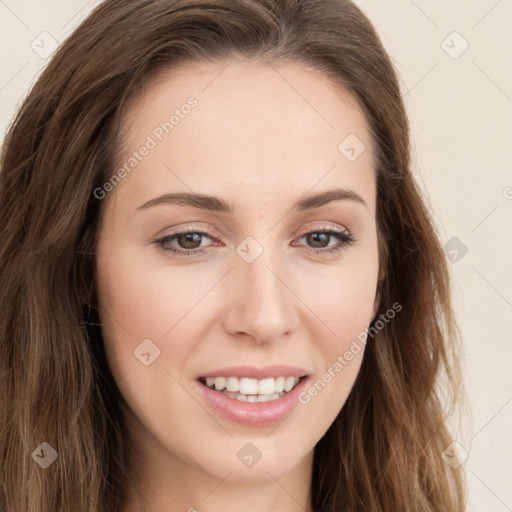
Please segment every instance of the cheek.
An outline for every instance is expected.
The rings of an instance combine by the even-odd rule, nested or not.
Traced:
[[[167,430],[161,436],[180,437],[180,424],[173,420],[172,410],[164,406],[172,401],[178,410],[187,412],[190,398],[179,383],[183,380],[180,371],[182,363],[194,348],[194,342],[184,343],[186,321],[180,322],[190,308],[189,301],[184,299],[184,294],[176,291],[176,284],[180,281],[179,276],[172,281],[162,277],[161,272],[147,269],[143,259],[134,251],[124,248],[116,252],[105,249],[98,249],[97,258],[98,298],[104,345],[108,363],[118,387],[134,416],[130,412],[130,418],[136,418],[155,432],[164,425]],[[178,339],[181,343],[172,343]]]
[[[323,278],[316,277],[314,287],[312,283],[305,282],[304,296],[307,297],[307,304],[331,335],[326,337],[335,345],[357,334],[360,329],[366,327],[372,319],[376,290],[376,281],[367,274],[374,274],[370,271],[365,275],[343,271]]]
[[[307,304],[319,320],[309,323],[312,330],[309,334],[311,339],[315,341],[317,351],[321,357],[320,368],[300,397],[300,402],[311,414],[320,415],[325,419],[319,422],[317,435],[322,435],[342,408],[354,384],[360,369],[366,345],[368,328],[373,318],[378,274],[378,259],[376,243],[372,249],[348,258],[333,271],[328,274],[318,273],[302,281],[303,285],[302,292],[307,299]]]
[[[167,265],[148,263],[148,255],[138,249],[121,245],[115,250],[99,249],[97,256],[98,294],[102,332],[107,360],[112,373],[121,391],[134,411],[146,407],[149,412],[155,404],[168,402],[168,397],[158,396],[165,383],[164,395],[173,390],[172,398],[176,401],[182,392],[170,375],[181,381],[189,377],[183,374],[186,361],[198,350],[198,346],[207,334],[201,331],[206,321],[201,319],[202,307],[206,302],[201,300],[211,287],[211,279],[193,277],[196,273]],[[158,414],[164,414],[164,410],[158,405]]]
[[[360,370],[366,345],[367,329],[373,317],[373,310],[375,295],[375,280],[368,276],[363,277],[358,273],[334,276],[328,286],[324,287],[324,292],[311,296],[311,307],[322,321],[315,323],[316,327],[312,327],[311,339],[315,342],[318,358],[316,367],[317,371],[299,397],[299,402],[305,417],[316,417],[317,421],[313,427],[313,438],[321,438],[343,407],[352,389]]]
[[[334,265],[323,268],[317,268],[314,272],[306,268],[297,269],[296,273],[302,277],[296,280],[298,293],[302,294],[304,301],[319,320],[317,324],[327,334],[320,336],[319,332],[310,337],[321,343],[324,354],[332,360],[334,354],[346,350],[346,346],[368,326],[374,315],[374,311],[379,267],[376,237],[355,250],[350,250]]]
[[[141,343],[148,339],[156,343],[158,348],[164,329],[162,317],[163,313],[161,304],[155,300],[160,295],[153,293],[149,293],[154,284],[148,282],[147,276],[144,267],[136,256],[125,250],[121,251],[112,250],[106,243],[98,246],[97,257],[97,283],[100,317],[106,354],[112,373],[120,380],[126,374],[141,366],[136,359],[134,352]],[[153,348],[152,357],[156,357],[158,351]],[[163,305],[166,301],[164,295],[161,299]]]
[[[162,339],[184,316],[193,303],[200,298],[201,287],[195,286],[179,272],[171,273],[159,268],[151,268],[142,255],[140,256],[134,251],[127,249],[119,252],[119,257],[113,254],[103,257],[98,254],[98,290],[100,306],[105,312],[105,322],[106,330],[114,323],[118,324],[116,330],[121,327],[124,332],[124,338],[128,337],[134,342],[146,338]]]

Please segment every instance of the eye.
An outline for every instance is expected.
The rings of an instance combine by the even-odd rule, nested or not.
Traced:
[[[212,233],[191,229],[171,234],[152,241],[162,250],[180,256],[192,256],[208,252],[208,250],[201,245],[205,238],[213,239],[212,234]],[[306,239],[307,244],[313,244],[306,250],[319,254],[329,254],[337,252],[353,244],[356,240],[352,235],[347,232],[330,229],[322,229],[304,233],[298,240]],[[328,245],[332,238],[338,242],[331,246]],[[173,245],[173,242],[179,246]]]
[[[206,238],[212,238],[209,233],[197,230],[190,229],[165,236],[159,239],[154,240],[154,243],[163,250],[180,256],[191,256],[207,252],[205,249],[196,249],[201,246],[201,242]],[[178,248],[172,246],[171,242],[175,240],[179,244]]]
[[[335,253],[353,244],[356,240],[352,235],[347,232],[330,229],[324,229],[320,230],[310,231],[301,236],[298,240],[306,239],[309,244],[313,244],[307,249],[317,254]],[[333,238],[338,241],[333,246],[329,247],[329,241]]]

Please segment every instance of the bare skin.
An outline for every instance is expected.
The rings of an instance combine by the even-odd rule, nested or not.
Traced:
[[[196,375],[223,367],[245,365],[261,367],[279,363],[306,368],[312,384],[326,372],[371,322],[377,307],[376,293],[379,270],[377,244],[375,175],[370,136],[360,109],[347,93],[321,75],[296,64],[263,65],[243,60],[185,67],[163,76],[129,107],[124,119],[130,133],[125,147],[127,159],[170,114],[193,96],[198,104],[159,142],[139,163],[104,199],[97,254],[100,314],[108,362],[126,403],[130,484],[122,512],[142,510],[138,497],[148,511],[232,512],[236,510],[294,512],[312,511],[310,491],[314,447],[342,408],[358,374],[364,350],[359,350],[323,389],[306,404],[299,403],[283,421],[270,426],[249,426],[225,419],[211,409],[197,390]],[[155,197],[177,192],[204,194],[224,199],[232,208],[232,213],[205,210],[182,204],[159,203],[139,209]],[[339,187],[356,193],[363,202],[348,198],[300,211],[292,209],[298,200]],[[337,147],[351,133],[367,147],[353,162]],[[161,351],[150,365],[143,364],[133,352],[147,338]],[[263,455],[255,465],[246,468],[236,453],[250,441]],[[327,229],[351,235],[355,240],[345,246],[333,235],[307,235]],[[263,251],[249,264],[236,249],[241,245],[249,251]],[[186,229],[198,234],[193,240],[170,236]],[[190,256],[171,253],[170,249],[204,252]],[[165,244],[154,242],[167,236]],[[338,246],[340,251],[325,252]]]

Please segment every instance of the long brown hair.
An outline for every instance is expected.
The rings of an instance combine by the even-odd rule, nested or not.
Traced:
[[[460,334],[452,311],[448,268],[426,200],[411,175],[408,123],[395,71],[370,21],[349,0],[106,0],[63,43],[26,98],[7,133],[2,152],[0,184],[0,506],[5,512],[118,511],[126,485],[122,399],[107,365],[96,308],[95,273],[95,245],[101,204],[92,192],[114,175],[123,110],[149,79],[181,62],[239,57],[277,63],[287,61],[308,64],[346,88],[358,102],[370,127],[377,157],[377,216],[380,262],[386,273],[380,285],[380,308],[374,320],[398,301],[404,310],[382,328],[368,344],[355,386],[336,420],[315,447],[312,495],[315,512],[367,511],[452,512],[465,509],[465,486],[461,468],[452,469],[441,456],[452,440],[446,424],[446,411],[456,402],[462,390],[457,358]],[[49,450],[47,442],[59,455],[47,470],[35,463],[34,450]]]

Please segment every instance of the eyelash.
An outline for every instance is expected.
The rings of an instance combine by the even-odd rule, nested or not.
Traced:
[[[340,242],[335,246],[329,249],[319,249],[309,248],[308,251],[318,254],[331,254],[336,253],[349,246],[350,246],[357,241],[353,236],[345,232],[329,229],[320,229],[307,232],[301,235],[302,238],[308,235],[321,233],[329,235],[335,238]],[[207,250],[201,249],[184,250],[180,249],[166,248],[165,245],[179,236],[191,233],[210,238],[212,238],[212,234],[198,230],[187,230],[185,231],[177,232],[158,239],[154,239],[153,241],[160,249],[178,256],[183,256],[188,257],[207,252]]]

